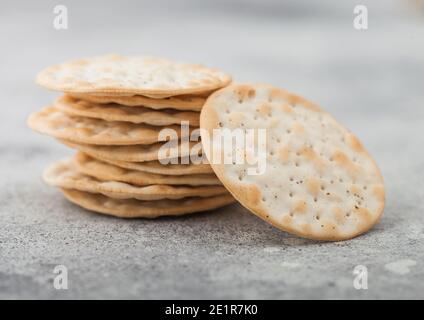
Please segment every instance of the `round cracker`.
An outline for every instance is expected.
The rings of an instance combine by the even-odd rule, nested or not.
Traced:
[[[168,109],[172,109],[184,111],[201,111],[202,108],[206,99],[204,97],[191,95],[185,95],[169,97],[160,99],[156,98],[156,99],[138,95],[131,96],[101,95],[92,95],[84,94],[70,93],[69,95],[75,98],[99,104],[105,104],[114,103],[125,106],[134,107],[142,106],[157,110]]]
[[[231,80],[230,76],[216,69],[207,68],[200,65],[175,62],[167,59],[151,57],[133,56],[106,55],[70,61],[49,67],[40,72],[37,77],[37,83],[49,89],[66,92],[85,93],[137,94],[156,97],[166,97],[184,94],[193,94],[218,89],[228,84]]]
[[[221,183],[215,174],[202,174],[180,175],[179,176],[150,173],[134,170],[122,168],[93,158],[86,154],[82,153],[77,153],[74,158],[74,163],[79,171],[100,180],[107,181],[119,181],[141,186],[148,185],[166,184],[167,185],[188,185],[192,186],[217,185],[221,185]]]
[[[136,124],[142,123],[154,126],[167,126],[177,124],[179,125],[184,122],[191,126],[195,127],[199,127],[199,119],[200,113],[189,111],[179,111],[171,109],[165,109],[157,111],[144,107],[130,107],[119,105],[115,103],[105,104],[99,104],[75,98],[68,95],[65,95],[57,100],[54,104],[54,107],[66,113],[71,115],[92,118],[108,121],[113,121],[130,122]]]
[[[230,86],[214,93],[207,101],[202,111],[201,117],[202,139],[205,152],[217,176],[240,203],[266,221],[283,230],[308,238],[323,240],[340,240],[352,238],[370,229],[379,219],[383,211],[385,196],[382,176],[375,162],[356,137],[340,124],[329,114],[305,99],[280,89],[265,85],[238,85]],[[224,164],[210,158],[215,154],[222,155],[224,149],[214,142],[213,130],[232,129],[266,129],[266,165],[264,173],[256,175],[246,173],[250,167],[246,162],[242,164]]]
[[[75,204],[80,206],[88,210],[104,214],[122,218],[154,218],[162,216],[178,216],[198,212],[213,210],[234,203],[235,199],[229,194],[206,198],[187,198],[178,200],[144,201],[133,199],[115,199],[96,193],[91,193],[70,189],[60,188],[67,199]]]
[[[57,139],[62,143],[67,146],[78,150],[88,154],[93,157],[103,160],[121,161],[130,162],[137,162],[154,161],[159,160],[159,163],[169,165],[164,161],[169,161],[178,160],[178,164],[183,164],[182,159],[196,156],[202,157],[203,155],[201,147],[201,142],[193,142],[183,143],[180,141],[172,141],[165,143],[158,143],[147,145],[110,146],[87,144],[77,143],[63,139]],[[175,146],[167,144],[175,142]]]
[[[133,162],[121,161],[109,159],[104,159],[100,158],[101,161],[109,163],[119,167],[134,170],[151,173],[169,175],[176,175],[205,174],[210,174],[214,172],[208,163],[193,164],[195,163],[179,164],[170,164],[164,165],[157,161]],[[97,157],[94,155],[90,155],[94,158]]]
[[[190,127],[189,130],[182,130],[181,126],[175,125],[164,127],[152,126],[145,124],[135,124],[126,122],[114,121],[108,121],[72,115],[65,113],[54,107],[50,106],[30,115],[28,119],[28,126],[34,130],[54,137],[80,143],[100,145],[124,145],[153,144],[159,141],[160,134],[163,129],[172,130],[178,138],[183,137],[189,137],[192,131],[196,129]]]
[[[71,159],[66,159],[57,162],[49,166],[44,172],[43,177],[46,182],[51,185],[63,188],[72,189],[95,193],[101,193],[109,197],[119,199],[127,199],[131,198],[143,200],[179,199],[189,197],[210,197],[227,193],[226,189],[221,186],[202,186],[198,187],[162,185],[138,186],[126,183],[115,181],[103,181],[79,172]]]

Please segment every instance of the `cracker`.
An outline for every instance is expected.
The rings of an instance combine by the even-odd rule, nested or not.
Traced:
[[[201,186],[197,187],[161,185],[137,186],[131,184],[115,181],[103,181],[79,172],[71,159],[66,159],[53,164],[44,171],[43,177],[46,182],[51,185],[63,188],[72,189],[95,193],[101,193],[109,197],[117,199],[127,199],[131,198],[143,200],[179,199],[189,197],[209,197],[228,193],[223,186]]]
[[[208,163],[192,164],[194,163],[184,164],[170,164],[164,165],[157,161],[135,162],[120,161],[108,159],[100,159],[101,161],[109,163],[122,168],[130,169],[144,172],[160,174],[171,175],[178,175],[203,174],[207,174],[214,173],[211,167]]]
[[[34,130],[57,138],[64,139],[79,143],[95,144],[100,145],[120,145],[151,144],[159,142],[159,134],[164,127],[152,126],[145,124],[135,124],[126,122],[112,121],[107,121],[77,116],[69,115],[52,106],[41,109],[41,111],[34,113],[28,118],[28,125]],[[165,127],[174,130],[181,137],[181,132],[187,131],[186,136],[193,130],[197,128],[190,128],[190,130],[181,130],[181,126],[175,125]]]
[[[198,212],[213,210],[231,204],[235,202],[234,198],[228,194],[205,198],[200,198],[196,197],[177,200],[144,201],[133,199],[115,199],[96,193],[91,193],[70,189],[64,189],[60,189],[68,200],[88,210],[122,218],[155,218],[161,216],[176,216]]]
[[[202,108],[206,99],[200,96],[187,95],[175,96],[166,98],[158,99],[151,98],[139,95],[129,96],[106,96],[71,93],[72,97],[94,103],[103,104],[115,103],[121,105],[132,107],[142,106],[157,110],[168,109],[172,109],[184,111],[201,111]]]
[[[216,69],[207,68],[196,64],[177,63],[166,59],[152,57],[132,56],[107,55],[70,61],[49,67],[39,73],[37,77],[37,83],[49,89],[66,92],[85,93],[118,93],[159,97],[166,97],[184,94],[193,94],[218,89],[228,84],[231,80],[230,76]]]
[[[213,94],[207,101],[201,113],[201,127],[207,131],[202,131],[202,141],[205,152],[217,176],[240,203],[266,221],[283,230],[308,238],[323,240],[340,240],[352,238],[370,229],[379,219],[383,211],[385,196],[383,180],[377,165],[358,139],[330,115],[305,99],[280,89],[264,85],[232,85]],[[246,174],[249,164],[231,164],[213,163],[212,154],[222,154],[224,150],[207,137],[206,133],[220,127],[231,129],[265,128],[267,132],[266,165],[265,173],[258,175]]]
[[[161,148],[165,146],[164,143],[158,143],[147,145],[112,146],[108,146],[76,143],[65,139],[59,139],[59,141],[67,146],[78,150],[88,154],[93,157],[103,160],[108,160],[132,162],[141,162],[166,159],[170,159],[178,157],[184,158],[193,155],[202,154],[202,151],[195,147],[198,143],[192,142],[187,144],[188,148],[182,148],[181,142],[175,147],[167,147],[164,153],[160,152]],[[176,157],[172,157],[175,153]]]
[[[171,109],[166,109],[157,111],[144,107],[130,107],[119,105],[114,103],[108,104],[100,104],[74,98],[68,95],[65,95],[57,100],[54,104],[54,107],[66,113],[71,115],[92,118],[108,121],[115,121],[130,122],[136,124],[142,123],[155,126],[167,126],[175,124],[181,124],[183,121],[188,123],[190,126],[197,127],[199,126],[199,113],[190,111],[179,111]]]
[[[157,174],[122,168],[93,158],[83,153],[77,153],[74,159],[75,166],[80,172],[104,181],[119,181],[137,185],[154,185],[158,184],[175,185],[189,185],[193,186],[212,185],[221,185],[215,174],[205,174],[179,175],[181,176]]]

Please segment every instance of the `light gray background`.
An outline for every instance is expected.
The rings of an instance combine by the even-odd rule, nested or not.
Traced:
[[[424,98],[424,6],[413,0],[359,1],[252,1],[233,0],[197,1],[1,1],[0,8],[0,104],[0,298],[272,298],[424,298],[423,132]],[[33,81],[37,72],[46,66],[68,59],[112,52],[126,54],[149,54],[196,62],[221,68],[232,74],[237,81],[267,82],[301,94],[325,107],[362,139],[381,167],[387,186],[387,204],[383,220],[373,231],[354,240],[337,243],[319,243],[298,238],[272,228],[237,205],[211,213],[153,220],[120,220],[90,213],[65,201],[58,191],[43,184],[40,175],[45,165],[72,153],[48,137],[31,132],[25,125],[27,115],[45,105],[58,95],[36,86]],[[358,3],[367,5],[369,10],[369,31],[357,31],[352,27],[353,7]],[[53,269],[59,263],[69,268],[69,291],[59,291],[52,289]],[[69,9],[69,29],[58,31],[53,28],[53,6],[64,3]],[[354,267],[360,264],[369,267],[368,290],[356,291],[352,284]]]

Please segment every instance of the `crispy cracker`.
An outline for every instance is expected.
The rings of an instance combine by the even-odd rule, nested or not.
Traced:
[[[152,144],[159,142],[159,134],[164,127],[153,126],[145,124],[136,124],[118,121],[106,121],[102,120],[70,115],[61,111],[54,107],[47,107],[38,112],[31,114],[28,120],[28,125],[34,130],[57,138],[64,139],[79,143],[102,145],[119,145]],[[181,126],[178,125],[166,126],[167,129],[172,129],[179,137],[188,136],[195,128],[190,127],[190,130],[181,130]]]
[[[118,199],[127,199],[132,198],[142,200],[181,199],[187,197],[210,197],[227,193],[226,189],[221,186],[205,186],[195,187],[162,185],[136,186],[131,184],[115,181],[103,181],[79,172],[71,159],[65,159],[57,162],[48,167],[44,172],[43,177],[48,184],[58,187],[96,193],[101,193],[107,196]]]
[[[245,174],[250,166],[246,164],[215,164],[211,158],[214,153],[222,154],[223,150],[207,138],[202,130],[202,140],[205,152],[217,176],[240,203],[266,221],[283,230],[308,238],[324,240],[340,240],[352,238],[370,229],[379,219],[383,211],[385,194],[382,176],[374,161],[358,139],[330,115],[315,105],[298,96],[270,86],[262,85],[232,85],[213,94],[207,101],[201,113],[201,127],[210,133],[214,129],[220,128],[237,129],[263,128],[267,130],[266,167],[265,173],[257,175]]]
[[[196,197],[177,200],[145,201],[133,199],[115,199],[96,193],[92,193],[69,189],[60,189],[68,200],[88,210],[122,218],[155,218],[161,216],[177,216],[192,213],[212,210],[234,203],[235,199],[231,195],[227,194],[213,197],[203,198]]]
[[[168,164],[166,165],[162,164],[158,161],[132,162],[114,160],[110,159],[103,159],[99,158],[99,160],[112,164],[119,167],[134,170],[151,173],[161,174],[168,175],[176,175],[205,174],[209,174],[214,173],[210,165],[207,163],[193,164],[195,163],[181,164]],[[97,156],[90,155],[94,158]]]
[[[137,185],[155,185],[159,184],[174,185],[189,185],[193,186],[212,185],[221,185],[221,183],[214,174],[200,174],[182,175],[178,176],[174,175],[167,175],[143,172],[137,170],[125,169],[93,158],[83,153],[77,153],[74,158],[74,163],[79,171],[85,174],[104,181],[119,181]]]
[[[163,97],[185,94],[193,94],[218,89],[228,84],[231,80],[230,76],[216,69],[207,68],[200,65],[174,62],[166,59],[152,57],[132,56],[107,55],[75,60],[49,67],[40,72],[37,77],[37,83],[49,89],[66,92],[85,93],[113,93],[138,94],[146,96]]]
[[[115,121],[130,122],[136,124],[142,123],[155,126],[167,126],[175,124],[179,125],[183,122],[187,122],[190,126],[199,127],[199,119],[200,113],[189,111],[179,111],[171,109],[165,109],[157,111],[144,107],[130,107],[119,105],[115,103],[105,104],[100,104],[74,98],[68,95],[65,95],[57,100],[54,104],[54,107],[70,115],[99,119],[109,121]]]
[[[105,104],[114,103],[125,106],[134,107],[142,106],[157,110],[168,109],[172,109],[184,111],[201,111],[202,108],[206,99],[204,97],[188,95],[176,96],[160,99],[151,98],[139,95],[129,96],[117,96],[93,95],[70,93],[72,97],[90,102],[101,104]]]
[[[91,156],[103,160],[107,160],[133,162],[141,162],[166,159],[170,159],[179,157],[183,158],[193,155],[202,154],[202,150],[198,149],[199,144],[194,142],[187,143],[187,148],[182,147],[181,142],[174,147],[166,147],[163,153],[159,150],[167,145],[164,143],[157,143],[149,145],[110,146],[108,146],[77,143],[63,139],[59,139],[57,140],[69,147],[86,153]]]
[[[208,163],[193,164],[195,163],[183,164],[168,164],[166,165],[162,164],[158,161],[132,162],[112,160],[113,159],[103,159],[99,158],[99,160],[109,163],[122,168],[130,169],[145,172],[168,175],[176,175],[203,174],[209,174],[214,172]],[[93,158],[97,158],[95,156],[91,155]]]

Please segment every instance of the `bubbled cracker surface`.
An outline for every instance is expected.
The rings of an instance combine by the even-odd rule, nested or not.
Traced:
[[[338,240],[350,238],[368,230],[378,221],[384,206],[384,187],[381,175],[374,161],[356,137],[329,115],[308,101],[279,89],[263,85],[232,85],[213,94],[206,103],[201,115],[201,127],[210,130],[214,128],[265,128],[267,132],[267,164],[265,173],[261,175],[246,175],[248,165],[211,165],[219,178],[241,203],[263,219],[282,229],[305,237],[326,240]],[[205,152],[209,158],[210,143],[202,136]]]
[[[164,127],[147,125],[148,124],[137,124],[119,121],[109,121],[72,115],[66,113],[54,107],[47,107],[29,116],[28,121],[28,125],[34,130],[58,138],[81,143],[105,145],[121,145],[144,144],[152,144],[159,142],[159,134]],[[177,125],[174,125],[165,127],[175,131],[181,137],[181,126]],[[187,137],[190,133],[191,132],[187,132]]]
[[[221,183],[214,174],[202,174],[180,175],[180,176],[149,173],[141,171],[123,168],[98,160],[82,153],[77,153],[74,158],[74,162],[78,170],[83,173],[101,180],[106,180],[119,181],[137,185],[153,185],[157,184],[178,185],[189,185],[193,186],[212,185],[220,185]]]
[[[186,95],[176,96],[159,99],[154,99],[139,95],[129,96],[117,96],[93,95],[70,93],[73,97],[87,101],[102,104],[115,103],[120,105],[133,107],[142,106],[157,110],[166,109],[172,109],[186,111],[201,111],[202,108],[206,99],[202,97],[190,95]]]
[[[65,92],[88,93],[125,93],[149,95],[165,97],[181,94],[196,93],[217,89],[224,86],[230,82],[231,78],[221,71],[204,67],[199,65],[174,62],[166,59],[150,57],[132,56],[108,55],[75,60],[52,66],[45,69],[37,76],[37,82],[46,88]]]
[[[211,197],[201,198],[197,197],[175,200],[145,201],[133,199],[116,199],[105,196],[101,194],[85,192],[72,189],[60,189],[68,200],[86,209],[105,214],[123,218],[153,218],[170,215],[175,216],[198,212],[211,210],[228,205],[235,202],[234,198],[228,194]]]
[[[101,193],[107,196],[118,199],[128,199],[132,198],[142,200],[179,199],[189,197],[208,197],[227,193],[226,189],[221,186],[208,186],[194,187],[162,185],[138,186],[126,183],[115,181],[103,181],[87,175],[79,171],[73,163],[72,159],[65,159],[57,162],[48,167],[44,172],[43,177],[46,182],[51,185],[63,188],[72,189],[76,189],[82,191],[96,193]]]
[[[77,116],[93,118],[108,121],[117,121],[135,123],[135,124],[142,123],[155,126],[167,126],[175,124],[180,125],[183,121],[192,126],[198,127],[200,113],[188,111],[179,111],[171,109],[165,109],[160,111],[156,111],[145,107],[130,107],[119,105],[115,103],[107,104],[99,104],[71,97],[72,96],[65,95],[57,100],[54,104],[54,107],[68,114]]]

